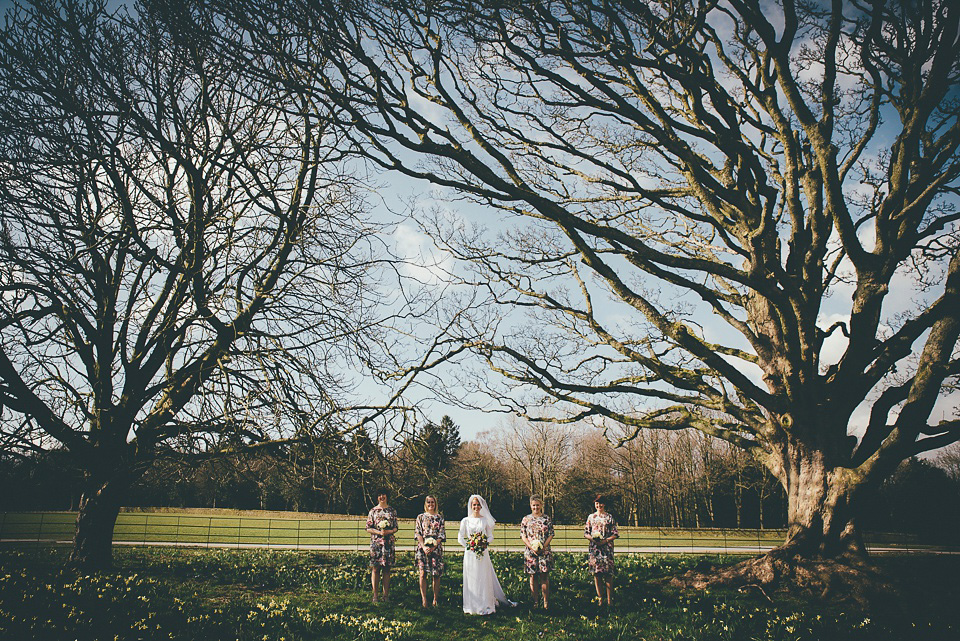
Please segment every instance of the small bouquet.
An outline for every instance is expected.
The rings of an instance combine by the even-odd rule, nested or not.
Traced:
[[[484,532],[476,532],[471,535],[467,541],[467,549],[474,552],[478,557],[482,556],[488,545],[488,539]]]
[[[390,521],[386,519],[382,519],[384,520],[379,521],[377,525],[378,529],[382,531],[390,527]]]
[[[592,540],[596,542],[598,542],[604,538],[602,532],[598,529],[596,529],[592,531]]]
[[[432,537],[425,537],[423,541],[424,542],[424,546],[432,549],[437,546],[437,542],[436,538]]]
[[[530,546],[531,550],[537,553],[541,552],[544,548],[543,543],[539,540],[534,540]]]

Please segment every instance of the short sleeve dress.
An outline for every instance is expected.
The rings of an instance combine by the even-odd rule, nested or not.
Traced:
[[[589,569],[592,574],[606,574],[611,573],[615,570],[614,557],[614,546],[613,541],[606,543],[598,543],[593,537],[594,533],[598,533],[600,538],[619,537],[617,525],[613,517],[607,512],[602,514],[595,512],[588,516],[584,530],[584,536],[590,537],[589,548]]]
[[[521,522],[520,528],[522,536],[531,542],[538,540],[543,543],[555,533],[551,518],[545,515],[535,516],[531,514],[524,517]],[[527,546],[524,550],[524,570],[529,575],[547,573],[553,566],[553,557],[550,549],[535,555]]]
[[[437,540],[437,546],[429,551],[418,544],[415,553],[415,562],[418,570],[432,576],[443,576],[445,564],[443,558],[443,543],[446,539],[444,517],[440,514],[430,514],[425,512],[418,516],[415,523],[415,529],[416,535],[424,539],[431,537]]]
[[[395,535],[382,536],[378,534],[371,534],[370,549],[370,565],[390,568],[395,565]],[[376,506],[369,512],[366,522],[366,527],[375,529],[396,529],[398,526],[396,510],[392,507],[383,508]],[[378,525],[383,521],[387,521],[388,525],[383,528]]]

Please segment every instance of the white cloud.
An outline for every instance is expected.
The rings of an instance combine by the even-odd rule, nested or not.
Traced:
[[[395,228],[393,236],[395,253],[402,259],[400,270],[403,274],[429,287],[439,287],[450,283],[453,269],[453,260],[451,256],[437,248],[430,238],[408,224],[400,224]]]
[[[825,340],[821,349],[820,358],[820,364],[821,372],[825,371],[826,368],[839,362],[843,355],[847,347],[849,341],[842,331],[838,328]],[[820,329],[826,331],[836,323],[840,322],[848,327],[850,318],[849,314],[843,313],[833,313],[829,314],[821,315],[817,324]]]

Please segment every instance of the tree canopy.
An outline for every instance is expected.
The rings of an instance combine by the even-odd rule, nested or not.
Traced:
[[[635,428],[697,429],[749,451],[777,477],[788,495],[790,531],[784,550],[829,558],[862,551],[856,531],[857,503],[905,458],[960,439],[960,422],[933,410],[956,387],[960,307],[960,255],[956,236],[960,130],[960,9],[954,2],[639,2],[561,0],[450,2],[281,3],[256,15],[289,36],[274,53],[288,83],[337,116],[357,152],[386,168],[446,188],[449,198],[499,212],[514,226],[494,237],[455,218],[432,226],[436,240],[475,270],[469,281],[488,294],[475,315],[458,326],[460,343],[483,355],[509,388],[521,384],[559,403],[561,421],[605,417]],[[318,41],[332,48],[331,65],[319,70],[300,54]]]
[[[377,289],[384,280],[377,226],[368,221],[363,185],[344,162],[343,144],[334,131],[297,96],[248,72],[264,63],[224,55],[223,45],[237,34],[196,5],[149,1],[115,9],[98,0],[39,1],[12,9],[0,34],[0,407],[5,451],[32,451],[58,444],[70,452],[86,474],[73,561],[93,567],[109,562],[113,523],[125,490],[159,456],[188,453],[211,454],[308,437],[326,430],[345,430],[379,411],[350,401],[351,374],[378,359],[387,316]]]

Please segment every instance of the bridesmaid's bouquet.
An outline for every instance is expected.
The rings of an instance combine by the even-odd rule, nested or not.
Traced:
[[[488,545],[488,539],[484,532],[476,532],[470,536],[467,541],[467,549],[474,552],[479,557],[483,555]]]
[[[543,550],[543,543],[539,540],[534,540],[530,547],[533,551],[538,553]]]
[[[385,519],[380,521],[379,521],[377,525],[378,527],[381,531],[387,529],[390,525],[390,521]]]
[[[432,548],[436,547],[437,543],[437,540],[433,537],[425,537],[424,540],[424,545],[427,547]]]
[[[601,531],[598,529],[596,529],[592,531],[592,538],[594,541],[598,541],[604,538]]]

